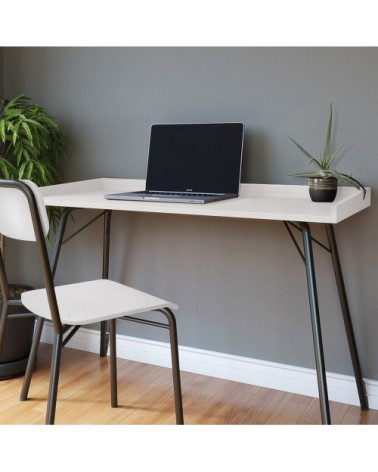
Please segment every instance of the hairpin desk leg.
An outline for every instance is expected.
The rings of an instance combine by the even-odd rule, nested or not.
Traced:
[[[315,358],[317,374],[319,395],[320,401],[322,424],[331,424],[327,387],[326,375],[323,350],[321,330],[316,282],[311,236],[309,224],[300,222],[300,227],[302,232],[304,253],[310,309],[312,326]]]

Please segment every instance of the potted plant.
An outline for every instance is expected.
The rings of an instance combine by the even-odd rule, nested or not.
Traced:
[[[366,190],[362,184],[350,175],[337,171],[331,166],[335,161],[345,143],[340,146],[334,152],[331,145],[332,131],[332,104],[331,104],[327,131],[323,150],[321,152],[318,160],[314,157],[293,139],[289,138],[309,160],[309,163],[315,165],[315,170],[293,174],[296,177],[308,179],[310,196],[313,201],[322,202],[331,202],[335,199],[337,192],[338,181],[351,185],[358,189],[363,191],[363,196],[365,199]]]
[[[65,154],[65,150],[68,142],[65,134],[52,116],[47,113],[43,107],[32,103],[29,98],[22,94],[8,100],[1,100],[0,105],[0,179],[29,179],[39,186],[50,185],[59,182],[57,167],[60,160]],[[23,373],[25,368],[30,349],[34,325],[34,318],[10,318],[7,327],[4,346],[0,358],[0,378],[7,378]],[[11,298],[19,301],[21,292],[31,287],[13,283],[10,287]],[[49,216],[53,226],[57,223],[59,216],[59,209],[49,209]],[[5,256],[5,238],[0,233],[0,250]],[[0,289],[0,309],[2,306],[2,294]],[[20,311],[15,307],[13,312]],[[17,337],[17,343],[13,342]]]

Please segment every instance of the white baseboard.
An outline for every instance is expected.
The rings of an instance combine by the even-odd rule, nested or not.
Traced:
[[[318,397],[316,369],[311,369],[277,363],[205,350],[188,347],[179,346],[180,370],[268,388],[299,394]],[[117,357],[170,368],[170,349],[168,343],[159,342],[117,334]],[[338,402],[359,406],[359,400],[354,377],[335,373],[327,373],[327,382],[329,399]],[[100,333],[96,330],[81,328],[69,342],[66,346],[89,352],[99,352],[100,338]],[[365,384],[370,408],[378,410],[378,381],[365,379]],[[48,343],[52,343],[52,325],[45,324],[41,340]]]

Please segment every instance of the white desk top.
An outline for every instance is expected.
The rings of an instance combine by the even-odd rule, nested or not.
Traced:
[[[336,199],[333,203],[315,203],[310,200],[307,185],[277,185],[255,184],[241,184],[241,192],[238,198],[205,204],[169,203],[137,201],[139,202],[110,200],[104,198],[104,193],[111,193],[141,190],[145,188],[145,180],[101,178],[45,187],[42,188],[46,205],[77,208],[100,209],[106,209],[122,211],[173,214],[212,216],[221,217],[287,221],[296,221],[322,223],[337,223],[357,213],[370,206],[371,200],[371,189],[367,188],[367,193],[364,200],[362,192],[350,187],[339,187]]]

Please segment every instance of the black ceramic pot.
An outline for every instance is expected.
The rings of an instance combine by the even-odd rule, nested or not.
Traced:
[[[33,336],[35,321],[35,317],[28,317],[26,318],[8,318],[5,335],[4,345],[0,357],[0,380],[2,380],[23,375],[26,369],[31,347]],[[28,312],[23,307],[11,307],[11,313],[23,313]],[[32,289],[33,287],[22,285],[17,285],[20,289],[25,290]],[[0,297],[0,317],[3,304],[2,300]]]
[[[321,179],[319,178],[312,178],[308,180],[309,188],[309,192],[311,200],[315,202],[334,202],[337,192],[338,179],[331,177],[328,178]]]

